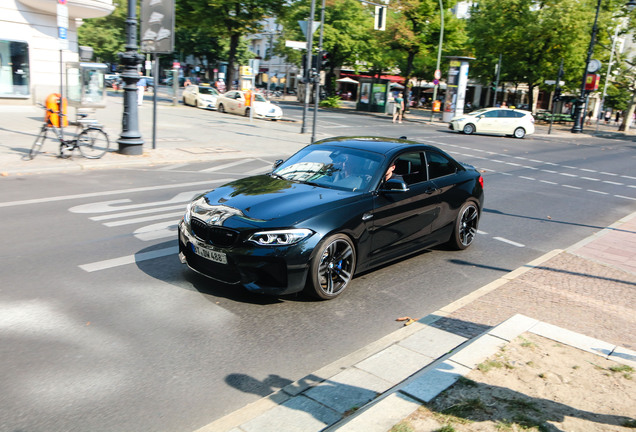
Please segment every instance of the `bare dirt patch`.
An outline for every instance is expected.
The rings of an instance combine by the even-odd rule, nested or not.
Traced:
[[[423,432],[427,431],[454,432],[493,431],[497,432],[520,431],[557,431],[580,432],[607,431],[634,431],[636,427],[636,373],[633,369],[590,353],[532,334],[527,333],[518,337],[432,401],[392,428],[392,432]]]

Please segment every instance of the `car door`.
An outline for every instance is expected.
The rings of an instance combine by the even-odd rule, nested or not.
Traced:
[[[444,229],[452,231],[458,208],[466,201],[470,193],[464,186],[464,183],[470,182],[470,177],[463,175],[466,171],[456,164],[457,163],[438,151],[426,150],[425,155],[427,168],[430,181],[434,183],[438,193],[439,203],[437,218],[432,223],[431,227],[433,235],[437,231]]]
[[[482,133],[492,133],[497,131],[499,127],[499,120],[500,122],[499,113],[500,110],[492,110],[484,113],[479,116],[480,117],[479,122],[476,123],[477,132]]]
[[[432,231],[432,225],[438,216],[439,212],[439,192],[435,184],[428,179],[424,159],[423,151],[411,151],[396,157],[394,176],[401,177],[409,189],[405,191],[384,191],[381,184],[380,189],[375,196],[373,214],[373,225],[371,233],[371,252],[370,261],[374,262],[388,260],[425,247],[427,243],[426,237]]]

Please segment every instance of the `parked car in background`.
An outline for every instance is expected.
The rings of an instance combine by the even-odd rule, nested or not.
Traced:
[[[477,133],[510,135],[516,138],[524,138],[526,135],[534,133],[535,129],[534,124],[534,118],[531,112],[517,109],[503,108],[483,108],[469,113],[465,113],[459,116],[452,118],[449,124],[450,129],[468,134]]]
[[[105,87],[109,87],[112,88],[115,84],[119,87],[122,82],[122,80],[119,74],[105,74],[104,77],[104,83]]]
[[[280,295],[306,290],[318,299],[332,299],[343,293],[355,275],[442,243],[447,243],[454,249],[467,249],[476,237],[484,200],[483,178],[474,167],[457,161],[439,148],[403,139],[372,137],[337,137],[320,141],[305,147],[285,161],[277,161],[270,173],[236,180],[193,198],[178,226],[179,258],[196,272],[225,283],[241,285],[253,292]]]
[[[191,85],[186,87],[183,92],[183,104],[187,106],[188,105],[195,106],[199,108],[210,109],[216,109],[217,99],[219,95],[218,91],[208,84],[201,84],[199,85]]]
[[[251,108],[255,117],[276,120],[282,118],[283,112],[279,106],[270,102],[261,93],[254,93],[253,107],[247,105],[246,97],[244,91],[233,90],[220,95],[217,100],[217,108],[219,112],[227,112],[246,116],[250,116]]]

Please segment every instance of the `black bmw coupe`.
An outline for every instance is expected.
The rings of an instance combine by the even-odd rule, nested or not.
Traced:
[[[459,162],[438,148],[408,140],[373,137],[338,137],[320,141],[305,147],[285,161],[277,161],[271,173],[236,180],[196,197],[188,206],[179,227],[179,254],[181,261],[197,272],[225,283],[241,285],[251,291],[275,295],[298,292],[304,289],[320,299],[331,299],[343,293],[355,274],[438,244],[447,243],[457,249],[465,249],[474,242],[484,198],[483,178],[474,167]]]

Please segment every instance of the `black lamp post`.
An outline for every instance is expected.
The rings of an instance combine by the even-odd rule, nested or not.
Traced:
[[[125,155],[142,155],[144,141],[139,130],[139,122],[137,102],[137,85],[139,78],[139,72],[138,65],[142,63],[144,56],[138,53],[137,36],[136,0],[128,0],[128,15],[126,21],[126,52],[119,54],[120,62],[124,67],[122,78],[124,82],[124,108],[122,120],[122,132],[118,140],[119,148],[118,152]]]
[[[578,133],[582,132],[582,113],[581,111],[584,104],[587,92],[585,88],[586,84],[589,65],[592,57],[598,29],[597,24],[601,3],[602,0],[598,0],[596,10],[595,17],[592,29],[590,44],[588,49],[581,87],[580,96],[575,100],[574,119],[574,123],[571,132],[574,133]],[[633,10],[636,5],[636,0],[629,0],[626,6],[629,11]]]

